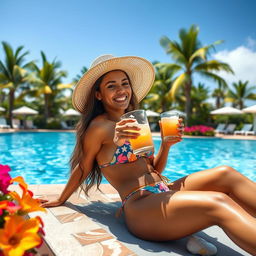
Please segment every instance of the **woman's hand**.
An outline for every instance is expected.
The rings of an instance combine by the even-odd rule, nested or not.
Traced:
[[[159,123],[161,135],[163,146],[170,147],[175,144],[181,141],[182,141],[182,137],[184,129],[184,125],[183,120],[182,118],[179,118],[179,123],[177,128],[178,132],[178,136],[176,137],[170,137],[164,138],[163,134],[161,121],[159,121]]]
[[[47,208],[60,206],[61,205],[65,203],[59,199],[54,200],[52,201],[41,199],[39,199],[40,203],[41,203],[41,207]]]
[[[120,146],[124,144],[125,142],[126,141],[130,139],[135,139],[140,135],[139,133],[140,129],[137,125],[137,121],[134,119],[124,119],[116,123],[115,130],[114,138],[113,141],[116,145]]]

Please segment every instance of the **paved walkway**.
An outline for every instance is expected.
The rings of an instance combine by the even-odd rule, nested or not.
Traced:
[[[102,184],[101,189],[104,193],[98,191],[92,190],[89,198],[85,198],[82,193],[79,197],[78,193],[73,194],[65,205],[58,207],[47,209],[47,214],[39,212],[32,213],[31,217],[37,215],[41,216],[44,222],[46,235],[45,238],[45,243],[43,247],[40,251],[39,255],[81,256],[87,255],[100,256],[156,256],[164,256],[168,255],[173,256],[182,255],[186,256],[191,255],[185,250],[186,238],[180,240],[168,242],[155,242],[145,241],[137,238],[128,232],[125,226],[124,218],[115,219],[115,212],[121,204],[116,190],[107,184]],[[218,256],[245,256],[250,255],[236,246],[224,233],[220,228],[214,226],[203,231],[198,234],[215,244],[218,248]],[[29,187],[37,197],[46,197],[52,199],[57,197],[63,189],[64,185],[31,185]]]

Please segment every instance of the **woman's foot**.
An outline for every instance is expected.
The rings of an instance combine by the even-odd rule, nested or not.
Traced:
[[[195,254],[207,256],[216,255],[217,251],[217,247],[212,244],[202,238],[194,235],[189,237],[188,241],[186,246],[188,251],[193,254]]]

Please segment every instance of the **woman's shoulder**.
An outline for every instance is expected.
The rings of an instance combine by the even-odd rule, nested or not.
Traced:
[[[111,128],[115,127],[115,123],[112,121],[111,121],[108,119],[103,115],[98,115],[100,116],[95,117],[91,122],[89,126],[90,127],[101,129],[105,129],[110,127]]]
[[[91,136],[97,136],[104,137],[110,134],[114,131],[115,123],[105,118],[105,117],[101,115],[102,116],[98,116],[91,121],[87,129],[86,133],[86,137]]]

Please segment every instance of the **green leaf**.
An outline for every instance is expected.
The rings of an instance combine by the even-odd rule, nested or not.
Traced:
[[[0,84],[0,88],[2,89],[7,88],[14,88],[14,86],[12,82],[11,82],[4,84]]]
[[[70,89],[75,85],[72,83],[68,83],[70,84],[58,84],[57,87],[58,90],[66,89]]]
[[[173,83],[170,92],[169,90],[169,95],[173,100],[177,91],[180,87],[181,86],[187,81],[187,77],[186,73],[182,73],[179,77],[177,77]]]

